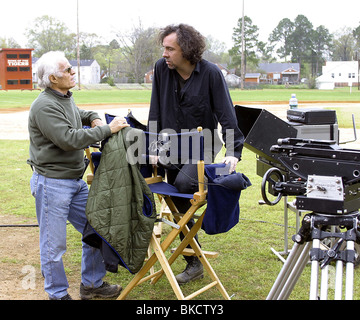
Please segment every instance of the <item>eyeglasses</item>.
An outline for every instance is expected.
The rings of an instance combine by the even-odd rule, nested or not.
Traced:
[[[67,71],[67,73],[71,73],[72,67],[71,65],[70,67],[69,67],[62,72],[66,73]]]

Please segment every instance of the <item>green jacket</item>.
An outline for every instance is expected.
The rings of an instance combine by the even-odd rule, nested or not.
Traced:
[[[102,151],[101,159],[92,183],[89,194],[86,210],[86,214],[90,225],[101,238],[114,249],[120,258],[123,266],[127,268],[130,272],[135,273],[142,267],[148,248],[156,217],[156,209],[153,195],[146,182],[141,174],[137,164],[130,164],[127,160],[127,151],[131,144],[131,141],[126,141],[126,135],[132,130],[141,131],[133,128],[124,128],[118,133],[109,138]]]

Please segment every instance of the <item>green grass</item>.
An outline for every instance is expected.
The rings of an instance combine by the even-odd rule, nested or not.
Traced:
[[[356,101],[360,102],[360,92],[354,87],[351,95],[348,88],[340,88],[333,90],[320,90],[294,89],[287,89],[242,90],[229,90],[234,103],[249,102],[279,102],[286,103],[290,100],[291,93],[296,93],[300,104],[307,101],[322,101],[345,102],[351,102]],[[151,94],[151,90],[124,90],[114,89],[112,90],[86,90],[74,91],[74,96],[75,100],[78,105],[95,104],[114,104],[123,103],[127,104],[136,103],[150,103]],[[36,97],[39,95],[40,91],[21,91],[17,90],[13,91],[8,91],[0,90],[0,109],[29,107]]]
[[[1,177],[0,191],[1,197],[0,214],[15,214],[23,216],[30,217],[34,215],[33,204],[33,200],[29,192],[29,181],[32,174],[32,171],[26,163],[28,156],[28,141],[16,141],[0,140],[1,147],[4,152],[2,157],[0,159]]]
[[[359,128],[360,114],[360,110],[358,107],[354,106],[349,106],[351,107],[332,107],[328,109],[334,110],[336,111],[337,119],[340,128],[352,128],[353,126],[352,116],[354,115],[355,119],[355,123],[357,127],[358,128]]]
[[[239,102],[243,101],[256,102],[260,101],[273,102],[283,102],[288,103],[292,93],[295,93],[299,101],[299,105],[303,102],[307,102],[311,101],[318,102],[324,102],[328,101],[337,102],[350,102],[355,101],[360,102],[360,92],[355,88],[352,89],[352,93],[350,94],[349,88],[337,88],[334,90],[326,90],[294,89],[290,88],[288,89],[275,89],[253,90],[232,90],[231,94],[233,101]]]
[[[236,300],[261,300],[265,299],[273,284],[282,266],[278,258],[271,252],[270,247],[282,252],[284,247],[283,212],[283,207],[282,203],[272,207],[259,205],[261,178],[256,175],[256,156],[245,148],[242,161],[238,164],[238,170],[246,174],[250,179],[253,185],[248,189],[242,192],[240,203],[241,210],[239,223],[231,230],[224,234],[210,236],[201,231],[199,236],[202,246],[206,250],[218,251],[220,254],[218,258],[210,261],[215,270],[229,294]],[[14,141],[0,140],[0,147],[4,152],[0,160],[2,182],[0,186],[1,199],[0,206],[0,215],[14,215],[28,219],[36,219],[34,200],[30,193],[29,182],[32,172],[26,161],[28,157],[28,141]],[[150,91],[114,90],[112,91],[82,91],[74,93],[77,103],[84,104],[105,101],[109,103],[121,102],[126,103],[149,103]],[[67,274],[71,277],[78,277],[80,268],[81,250],[81,235],[69,224],[68,229],[68,249],[64,258]],[[138,287],[129,295],[128,299],[176,299],[167,281],[164,277],[155,286],[145,283]],[[231,91],[234,101],[248,101],[252,98],[256,101],[287,101],[291,90],[282,90]],[[39,93],[38,91],[0,91],[0,108],[19,107],[29,105]],[[324,101],[325,97],[329,97],[330,101],[344,101],[349,93],[342,89],[329,92],[324,92],[303,90],[295,91],[301,101],[300,95],[306,93],[307,100],[315,100],[316,93],[318,101]],[[296,300],[308,299],[308,295],[310,276],[310,266],[306,268],[290,298]],[[351,114],[359,115],[359,111],[354,107],[345,108],[340,106],[336,109],[340,127],[346,127]],[[121,267],[118,274],[107,274],[107,281],[119,283],[124,287],[132,279],[132,275]],[[213,289],[199,296],[198,299],[212,300],[221,298],[217,290]],[[356,269],[355,276],[355,299],[360,299],[360,280]],[[198,290],[199,282],[184,287],[184,295],[188,294],[190,290]],[[290,236],[294,233],[295,215],[290,213],[289,219],[290,229]],[[173,264],[175,273],[183,271],[184,263],[180,260]],[[360,101],[358,92],[352,93],[351,98]],[[206,276],[199,284],[204,284],[209,280]],[[290,247],[293,242],[289,239]]]
[[[151,90],[115,90],[89,90],[73,91],[75,100],[78,105],[95,104],[106,104],[129,103],[150,103]],[[20,91],[16,90],[10,91],[4,91],[0,90],[0,109],[29,107],[39,94],[41,92],[37,90],[31,91]]]
[[[210,261],[212,265],[232,299],[237,300],[261,300],[265,299],[282,267],[280,260],[270,251],[271,247],[281,252],[284,248],[283,209],[282,203],[272,207],[259,205],[261,178],[256,175],[256,156],[245,148],[242,161],[238,164],[238,170],[246,174],[252,182],[252,186],[243,192],[240,199],[240,222],[231,230],[225,234],[213,235],[207,235],[201,230],[199,236],[202,246],[206,250],[211,250],[220,252],[219,257]],[[26,162],[28,155],[28,141],[2,141],[0,143],[1,150],[6,150],[0,162],[2,177],[0,211],[0,215],[14,215],[36,219],[34,200],[30,193],[29,182],[32,172]],[[68,249],[64,259],[67,275],[73,279],[79,277],[80,271],[81,249],[81,235],[69,224],[68,229]],[[153,300],[176,299],[166,279],[162,278],[155,286],[145,282],[131,292],[127,299],[139,300],[148,299]],[[307,266],[290,298],[296,300],[304,300],[308,299],[310,275],[310,266]],[[120,267],[118,274],[108,274],[106,280],[126,286],[133,277],[129,272]],[[211,289],[196,298],[206,300],[222,299],[219,293],[216,289]],[[185,295],[195,290],[199,289],[199,285],[208,283],[209,279],[206,275],[203,280],[183,287]],[[360,281],[357,270],[355,276],[355,299],[360,299]],[[289,237],[294,233],[295,215],[290,212],[289,219],[290,228]],[[175,273],[182,271],[185,265],[180,259],[173,264]],[[290,247],[293,242],[289,239]]]

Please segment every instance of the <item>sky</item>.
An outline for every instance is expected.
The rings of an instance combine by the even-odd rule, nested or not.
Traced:
[[[293,21],[297,15],[302,14],[306,16],[315,28],[323,24],[332,33],[346,27],[355,28],[360,25],[360,17],[359,13],[360,5],[359,0],[299,0],[295,1],[285,0],[192,0],[170,1],[148,0],[79,0],[79,26],[81,32],[95,33],[107,42],[115,38],[117,32],[125,33],[141,22],[144,28],[155,27],[163,27],[169,24],[187,23],[193,26],[205,36],[211,35],[214,39],[224,43],[228,49],[233,46],[232,37],[233,29],[237,26],[238,19],[242,17],[243,1],[246,15],[250,17],[255,25],[259,27],[259,40],[267,41],[269,35],[283,18],[288,18]],[[77,29],[77,0],[63,0],[59,1],[39,0],[18,0],[14,2],[6,0],[0,2],[0,38],[14,38],[22,47],[26,46],[27,40],[24,35],[25,29],[31,28],[35,19],[43,15],[49,15],[61,21],[74,33]]]

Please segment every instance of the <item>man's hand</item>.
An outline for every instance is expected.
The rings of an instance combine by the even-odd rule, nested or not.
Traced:
[[[156,167],[159,159],[159,156],[153,155],[149,155],[149,163],[154,167],[155,165]]]
[[[93,128],[97,126],[103,126],[104,124],[102,120],[100,119],[94,119],[91,123],[91,128]]]
[[[233,172],[234,171],[235,171],[237,163],[238,163],[238,158],[232,156],[228,156],[224,158],[222,162],[226,164],[230,164],[229,173],[229,174]]]
[[[131,126],[127,123],[125,118],[123,117],[115,117],[111,122],[109,125],[111,130],[111,132],[112,134],[117,132],[126,127],[127,127]]]

